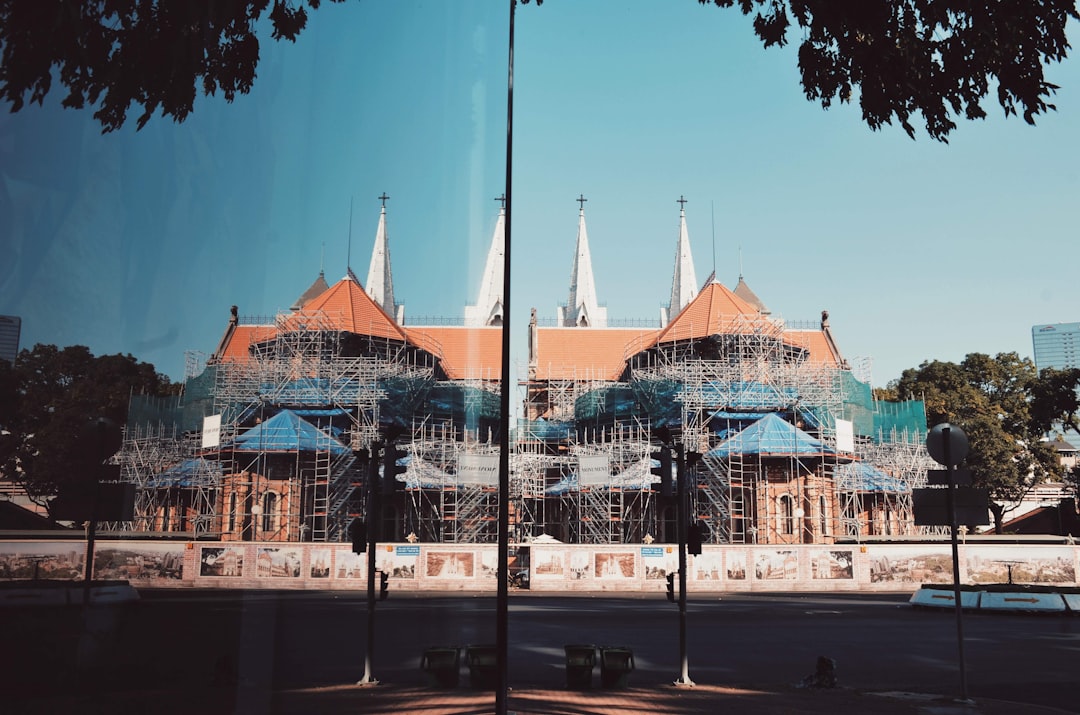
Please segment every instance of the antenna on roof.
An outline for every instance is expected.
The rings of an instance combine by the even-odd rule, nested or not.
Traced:
[[[347,246],[347,272],[351,272],[351,235],[353,211],[353,197],[350,197],[350,209],[349,226]]]
[[[713,266],[712,271],[715,280],[716,266],[716,251],[715,228],[715,216],[714,201],[710,200],[711,219],[712,241],[712,262]]]

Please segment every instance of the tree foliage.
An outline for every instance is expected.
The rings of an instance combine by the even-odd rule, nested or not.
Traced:
[[[0,96],[17,112],[27,101],[41,104],[56,80],[68,90],[61,104],[71,108],[98,105],[94,115],[106,133],[123,126],[132,103],[143,108],[136,125],[141,129],[156,111],[182,122],[190,113],[200,86],[206,96],[221,92],[227,101],[251,90],[261,50],[256,30],[271,3],[267,0],[80,0],[0,0]],[[307,12],[301,4],[287,0],[274,0],[268,16],[273,38],[294,41],[307,23]],[[306,0],[311,9],[319,8],[321,0]]]
[[[1036,116],[1055,107],[1046,100],[1059,88],[1045,78],[1044,65],[1065,59],[1070,46],[1066,37],[1066,24],[1078,17],[1075,0],[996,0],[992,2],[971,2],[963,0],[697,0],[701,3],[729,7],[737,4],[744,14],[754,14],[754,30],[765,46],[785,45],[792,23],[803,31],[798,58],[804,93],[827,109],[834,101],[849,102],[857,92],[864,121],[875,130],[896,120],[909,136],[914,136],[913,118],[921,113],[928,135],[944,142],[956,125],[954,118],[984,119],[983,101],[992,91],[1006,116],[1019,114],[1031,125]]]
[[[997,0],[985,3],[962,0],[697,0],[754,16],[753,28],[765,47],[786,44],[792,24],[803,32],[797,58],[806,97],[828,109],[834,101],[849,102],[857,94],[864,121],[875,130],[896,120],[910,136],[914,136],[913,118],[921,114],[929,135],[944,142],[956,125],[953,117],[984,118],[983,100],[993,92],[1006,115],[1021,115],[1032,125],[1037,115],[1055,107],[1047,101],[1058,88],[1045,78],[1044,66],[1067,57],[1066,24],[1078,16],[1075,0]],[[261,50],[256,32],[265,14],[274,39],[295,40],[308,22],[303,0],[251,0],[0,0],[0,95],[16,112],[27,102],[42,103],[56,80],[67,89],[63,107],[98,106],[94,114],[106,132],[121,128],[133,103],[143,109],[136,123],[140,129],[156,111],[182,122],[190,113],[199,90],[210,96],[220,91],[228,101],[251,90]],[[321,0],[306,0],[307,7],[318,9]]]
[[[55,346],[38,344],[31,350],[22,350],[13,366],[0,360],[0,473],[23,485],[32,498],[43,504],[62,487],[90,478],[98,465],[118,449],[119,426],[125,423],[130,395],[138,393],[156,395],[175,394],[179,387],[157,372],[153,365],[137,361],[132,355],[107,355],[96,357],[83,345],[59,349]]]
[[[992,499],[991,508],[999,531],[1009,502],[1018,501],[1035,485],[1047,479],[1063,476],[1056,450],[1043,439],[1046,429],[1036,405],[1042,400],[1047,404],[1061,404],[1061,394],[1049,395],[1054,386],[1043,382],[1032,361],[1011,352],[990,356],[979,353],[968,354],[960,364],[938,361],[924,362],[917,368],[905,370],[891,386],[901,400],[920,399],[924,401],[930,427],[945,422],[960,426],[967,435],[971,447],[964,465],[971,469],[974,485],[988,488]]]

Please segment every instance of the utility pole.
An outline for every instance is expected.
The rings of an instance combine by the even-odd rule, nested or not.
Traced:
[[[376,550],[379,503],[381,492],[379,485],[380,454],[383,444],[379,441],[373,441],[369,452],[366,476],[366,497],[367,567],[367,637],[364,670],[364,676],[357,684],[362,685],[378,685],[378,680],[374,677],[372,669],[375,638],[375,610]]]
[[[676,453],[677,501],[678,561],[679,587],[679,639],[681,674],[674,684],[678,686],[694,686],[693,681],[689,678],[686,636],[687,560],[688,496],[686,468],[686,459],[683,443],[674,444]]]

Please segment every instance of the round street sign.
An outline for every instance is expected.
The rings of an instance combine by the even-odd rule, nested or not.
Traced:
[[[963,461],[969,450],[968,440],[963,430],[948,423],[942,423],[934,427],[928,432],[925,443],[928,452],[933,459],[944,466],[956,466]],[[948,436],[948,459],[946,459],[946,429]]]

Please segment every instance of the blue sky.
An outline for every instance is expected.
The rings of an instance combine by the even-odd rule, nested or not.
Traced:
[[[741,273],[774,314],[790,321],[815,321],[826,308],[838,343],[848,358],[872,360],[873,384],[882,385],[925,359],[961,360],[965,353],[1015,351],[1030,357],[1032,324],[1080,320],[1076,273],[1080,260],[1076,206],[1080,195],[1080,64],[1075,57],[1049,69],[1058,108],[1031,127],[987,101],[988,121],[961,123],[947,146],[893,127],[872,133],[854,105],[825,110],[802,97],[793,47],[764,50],[742,15],[688,0],[549,0],[518,7],[515,67],[513,262],[514,350],[521,356],[530,307],[549,319],[567,295],[580,193],[584,194],[597,289],[612,318],[657,318],[670,290],[680,195],[684,197],[699,282],[713,270],[731,288]],[[231,103],[203,98],[183,125],[156,116],[141,132],[131,127],[103,136],[89,113],[57,109],[58,99],[0,118],[0,313],[23,316],[22,343],[88,344],[95,353],[130,352],[175,378],[183,377],[185,351],[212,352],[235,303],[243,316],[272,315],[289,307],[324,267],[329,282],[344,276],[347,260],[365,278],[382,192],[386,190],[395,291],[410,323],[431,316],[457,317],[475,297],[504,182],[508,3],[500,0],[357,1],[320,7],[295,45],[265,38],[254,91]]]

